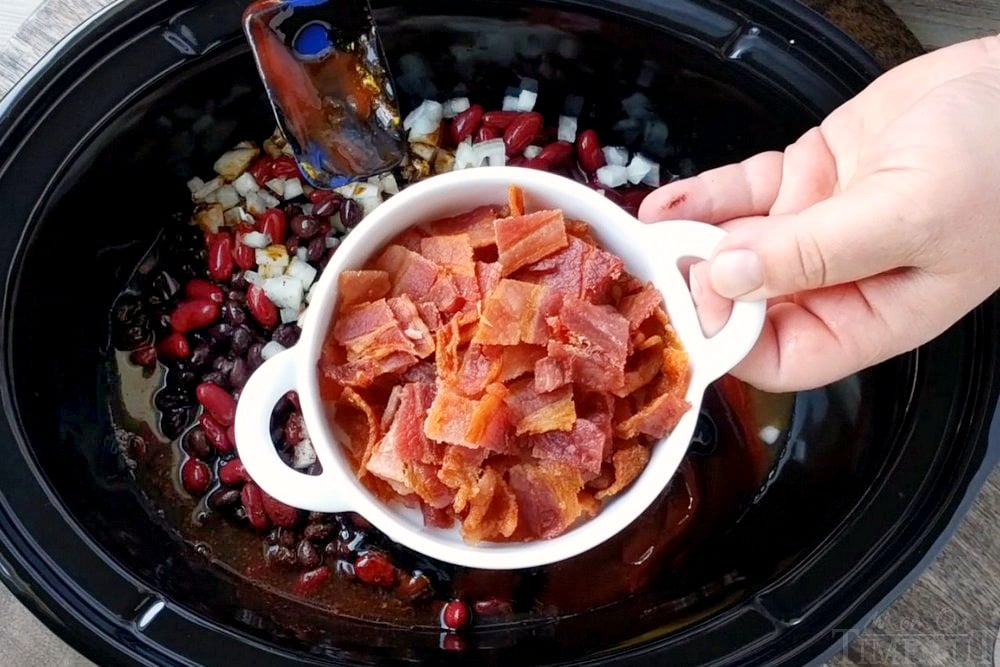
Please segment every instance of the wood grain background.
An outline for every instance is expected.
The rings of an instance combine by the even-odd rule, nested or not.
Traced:
[[[844,653],[829,663],[836,667],[859,666],[1000,667],[1000,470],[995,471],[954,537],[920,579],[860,636],[844,635]],[[970,38],[1000,33],[1000,0],[885,0],[927,48],[936,48]],[[5,92],[61,37],[110,0],[45,0],[39,10],[22,26],[7,45],[0,44],[0,95]],[[0,616],[4,621],[0,634],[0,664],[21,667],[82,667],[92,664],[63,643],[28,612],[6,589],[0,587]],[[877,0],[806,0],[872,48],[881,61],[890,65],[912,54],[918,43],[898,32],[898,19]]]

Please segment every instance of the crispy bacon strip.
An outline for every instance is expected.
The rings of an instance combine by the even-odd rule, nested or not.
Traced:
[[[568,243],[562,210],[552,210],[499,219],[494,222],[499,259],[503,276],[507,276],[521,268],[539,260],[565,247]]]
[[[359,271],[344,271],[338,276],[339,308],[345,308],[364,303],[374,302],[388,295],[391,288],[388,273],[384,271],[370,270],[363,270]]]

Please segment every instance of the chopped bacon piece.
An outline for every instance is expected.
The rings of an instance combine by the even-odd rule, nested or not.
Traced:
[[[568,234],[577,238],[592,246],[597,246],[598,244],[592,233],[590,226],[586,222],[570,219],[566,219],[566,229]]]
[[[594,498],[601,500],[616,495],[633,482],[639,475],[648,463],[651,455],[646,447],[636,444],[620,449],[614,453],[612,458],[615,474],[614,481],[611,486],[596,493]]]
[[[361,360],[372,360],[377,361],[397,352],[404,352],[412,355],[416,353],[414,342],[406,335],[385,299],[381,299],[375,302],[356,307],[343,313],[336,320],[333,330],[334,339],[345,347],[348,361]]]
[[[446,385],[441,385],[438,390],[424,423],[424,433],[428,438],[441,442],[458,445],[470,446],[466,438],[466,434],[469,430],[473,414],[477,404],[476,400],[470,399],[451,389]]]
[[[429,527],[446,529],[451,528],[454,524],[454,515],[446,509],[442,508],[435,508],[423,503],[421,509],[425,526]]]
[[[499,375],[501,367],[501,350],[498,346],[480,345],[473,342],[466,350],[463,356],[457,379],[457,387],[460,392],[468,396],[478,396],[485,390],[487,386],[496,380]]]
[[[399,245],[415,252],[420,252],[421,242],[425,235],[415,228],[409,228],[395,237],[389,245]]]
[[[453,314],[459,311],[465,304],[465,300],[460,292],[458,283],[455,277],[447,273],[441,273],[430,290],[424,292],[426,300],[434,304],[441,314]]]
[[[629,321],[630,331],[636,331],[642,323],[652,316],[655,309],[662,304],[663,298],[661,293],[651,284],[647,282],[639,292],[625,296],[619,305],[620,313]]]
[[[433,362],[428,360],[424,360],[407,369],[399,378],[403,382],[407,383],[418,382],[422,382],[434,384],[437,378],[436,373],[436,368]]]
[[[480,294],[484,297],[489,295],[496,287],[501,279],[501,268],[498,262],[489,263],[481,262],[476,262],[476,272],[477,282]]]
[[[407,486],[414,491],[426,505],[439,510],[454,504],[455,492],[440,481],[437,475],[438,467],[417,462],[412,462],[406,465],[405,475]]]
[[[515,345],[522,342],[534,344],[544,344],[548,337],[548,329],[543,312],[543,302],[547,301],[548,291],[538,285],[504,278],[489,295],[484,304],[479,328],[472,342],[495,345]]]
[[[508,189],[508,206],[510,216],[523,216],[525,212],[524,203],[524,197],[523,190],[519,187],[515,185],[511,185]]]
[[[471,276],[475,274],[475,266],[473,258],[473,250],[467,233],[447,236],[434,236],[423,238],[421,242],[421,255],[454,275],[462,275]]]
[[[417,462],[427,464],[438,464],[443,460],[444,446],[428,439],[424,431],[424,423],[435,396],[436,390],[434,384],[418,383],[404,385],[400,398],[400,402],[388,433],[395,439],[399,457],[405,462]]]
[[[570,296],[564,302],[559,317],[566,342],[550,341],[548,349],[549,356],[569,362],[574,381],[594,390],[614,392],[621,391],[625,382],[624,374],[629,342],[628,321],[610,306],[599,306]]]
[[[478,249],[496,244],[496,238],[493,224],[498,214],[498,206],[483,206],[457,216],[442,219],[429,223],[426,227],[432,235],[450,235],[467,233],[472,247]]]
[[[435,337],[436,347],[436,362],[437,376],[441,381],[452,385],[457,384],[462,360],[458,352],[461,341],[461,322],[456,318],[450,321],[447,325],[438,331]]]
[[[531,448],[532,455],[536,458],[560,461],[578,468],[591,476],[600,474],[607,437],[601,426],[585,419],[577,419],[572,430],[568,432],[554,431],[533,435],[528,438],[528,443]]]
[[[401,401],[404,385],[395,385],[392,389],[386,403],[380,422],[380,426],[383,432],[387,432],[392,424]]]
[[[432,333],[436,333],[443,325],[441,314],[436,305],[431,302],[419,302],[416,306],[421,318]]]
[[[474,544],[484,540],[508,538],[514,533],[518,523],[518,505],[513,493],[500,474],[488,465],[470,493],[468,514],[463,522],[462,533],[465,539]]]
[[[567,238],[562,210],[550,210],[496,220],[494,224],[500,263],[503,276],[507,276],[521,268],[546,257],[567,246]]]
[[[381,436],[380,422],[371,406],[362,396],[351,388],[347,386],[343,391],[340,397],[334,404],[333,431],[338,440],[346,445],[354,457],[363,463]]]
[[[412,341],[415,353],[421,359],[425,358],[434,352],[435,348],[434,340],[427,325],[421,317],[417,308],[409,296],[405,295],[388,299],[388,304],[396,320],[402,329],[405,336]]]
[[[613,425],[614,399],[608,394],[594,392],[585,394],[578,402],[578,412],[581,419],[585,419],[599,428],[604,437],[602,453],[602,460],[609,460],[613,450],[613,438],[614,432]]]
[[[664,360],[664,353],[662,342],[658,345],[653,345],[635,353],[630,359],[625,374],[625,382],[622,389],[613,393],[617,396],[622,397],[630,395],[640,388],[646,386],[661,373]]]
[[[534,389],[541,393],[550,392],[570,383],[572,379],[571,365],[566,360],[549,357],[544,357],[536,362],[534,369]]]
[[[367,388],[373,385],[378,377],[385,375],[391,375],[401,373],[415,365],[419,361],[415,355],[404,352],[396,352],[378,360],[368,358],[355,360],[350,362],[333,366],[324,366],[322,370],[322,380],[343,387]]]
[[[577,495],[584,485],[579,469],[560,462],[544,460],[537,463],[526,463],[513,466],[508,473],[510,485],[515,494],[520,517],[534,537],[546,539],[554,537],[564,532],[580,517],[582,510]]]
[[[391,285],[390,295],[397,296],[404,293],[413,296],[422,295],[429,291],[439,276],[440,270],[434,263],[415,252],[399,245],[390,245],[379,257],[374,264],[375,268],[388,273]]]
[[[398,450],[398,440],[392,435],[388,434],[372,446],[369,452],[363,469],[387,483],[395,491],[401,495],[409,495],[411,491],[407,481],[406,465],[400,456]]]
[[[618,436],[626,439],[634,437],[640,433],[657,439],[665,437],[674,429],[681,418],[691,407],[690,403],[671,391],[658,396],[631,417],[616,425],[615,431]]]
[[[468,429],[465,435],[466,440],[469,445],[486,448],[501,453],[516,453],[516,443],[511,433],[513,417],[505,401],[508,391],[504,385],[496,383],[489,386],[485,394],[479,401],[471,416]]]
[[[511,409],[517,435],[541,433],[548,431],[570,431],[576,419],[576,411],[573,399],[573,386],[565,386],[555,391],[541,394],[535,390],[533,381],[529,379],[521,379],[510,386],[506,402]]]
[[[524,344],[502,347],[501,368],[499,380],[505,383],[535,371],[535,364],[546,356],[546,350],[543,346]]]
[[[344,308],[364,303],[374,302],[386,296],[391,288],[388,273],[384,271],[366,270],[358,271],[343,271],[338,277],[339,301],[339,307]]]
[[[489,451],[482,448],[474,449],[458,445],[449,445],[446,449],[443,462],[437,477],[447,486],[456,491],[453,507],[455,512],[463,512],[466,508],[468,499],[474,485],[478,479],[483,463],[489,455]]]
[[[566,248],[529,266],[522,272],[537,277],[538,282],[573,296],[590,299],[603,298],[612,284],[622,273],[624,266],[621,259],[571,235]]]

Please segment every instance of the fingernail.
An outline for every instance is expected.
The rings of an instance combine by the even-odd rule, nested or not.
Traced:
[[[749,250],[729,250],[721,253],[711,260],[711,279],[713,289],[722,296],[729,298],[736,298],[747,294],[761,288],[764,283],[762,264],[757,254]]]

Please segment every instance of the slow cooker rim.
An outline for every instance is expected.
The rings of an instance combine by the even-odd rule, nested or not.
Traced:
[[[65,58],[72,47],[79,46],[78,42],[82,33],[87,33],[98,29],[97,23],[102,23],[131,5],[136,4],[135,0],[121,0],[101,11],[76,30],[63,42],[51,51],[46,56],[31,72],[0,105],[0,117],[6,117],[12,108],[16,108],[22,96],[28,95],[31,84],[36,83],[40,73],[52,66],[59,58]],[[30,593],[25,592],[25,597],[30,599],[30,606],[37,615],[45,620],[45,614],[39,613],[45,604],[39,601]],[[4,396],[4,408],[8,411],[10,406],[8,400],[8,387],[5,382],[2,389]],[[5,554],[9,553],[11,546],[7,537],[3,535],[2,547]],[[6,328],[0,335],[0,344],[6,335]],[[61,624],[54,620],[49,626],[57,625],[62,628]],[[961,517],[955,516],[951,523],[957,523]],[[947,536],[943,534],[938,541],[943,543]],[[93,647],[87,643],[87,652],[91,651]],[[779,2],[780,5],[793,4],[785,2]],[[7,509],[6,501],[3,508],[5,513]],[[37,575],[32,577],[37,584]],[[133,16],[125,20],[137,18]],[[761,3],[753,2],[752,4],[756,5]],[[966,496],[975,494],[966,493]],[[59,628],[53,628],[58,632]],[[17,589],[14,594],[18,594]],[[829,24],[825,25],[829,28]]]

